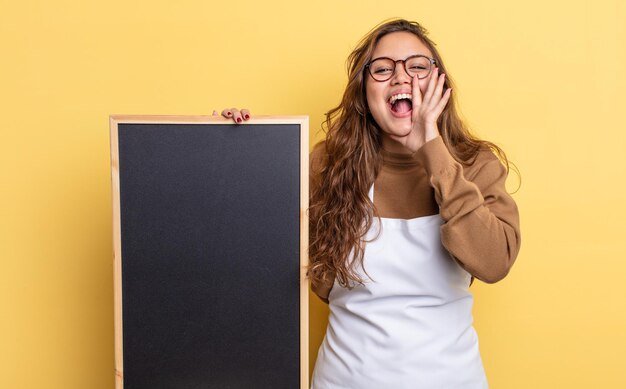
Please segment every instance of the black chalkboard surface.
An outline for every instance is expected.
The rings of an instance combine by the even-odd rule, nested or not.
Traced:
[[[308,242],[308,117],[257,117],[239,126],[226,119],[209,116],[110,116],[114,233],[116,376],[116,389],[208,389],[277,389],[308,388],[308,283],[304,271]]]

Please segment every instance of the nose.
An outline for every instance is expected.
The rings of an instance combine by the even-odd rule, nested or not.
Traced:
[[[407,83],[411,83],[411,77],[406,71],[403,60],[396,60],[395,65],[394,74],[392,75],[391,82],[392,85],[397,84]]]

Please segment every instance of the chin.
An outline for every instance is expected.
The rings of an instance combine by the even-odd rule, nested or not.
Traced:
[[[407,124],[402,123],[404,124],[389,125],[384,128],[384,132],[389,135],[394,136],[401,137],[408,136],[411,132],[412,131],[411,127],[410,122]]]

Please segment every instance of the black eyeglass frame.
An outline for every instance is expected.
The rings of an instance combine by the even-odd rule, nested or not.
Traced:
[[[437,65],[437,61],[433,58],[425,55],[418,54],[407,57],[403,60],[394,60],[388,57],[378,57],[369,61],[364,67],[368,69],[368,73],[376,82],[383,82],[387,81],[392,78],[395,74],[398,62],[402,62],[405,73],[411,77],[406,67],[406,61],[418,57],[422,57],[428,59],[430,64],[428,74],[420,78],[418,75],[418,79],[423,79],[429,76],[433,69],[433,65]],[[372,74],[371,65],[373,62],[381,59],[387,59],[393,62],[394,66],[393,67],[392,72],[389,77],[383,80],[379,80]]]

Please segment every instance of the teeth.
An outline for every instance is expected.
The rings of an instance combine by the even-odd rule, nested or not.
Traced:
[[[391,104],[400,99],[407,99],[412,100],[412,94],[398,94],[390,97],[389,102]]]

